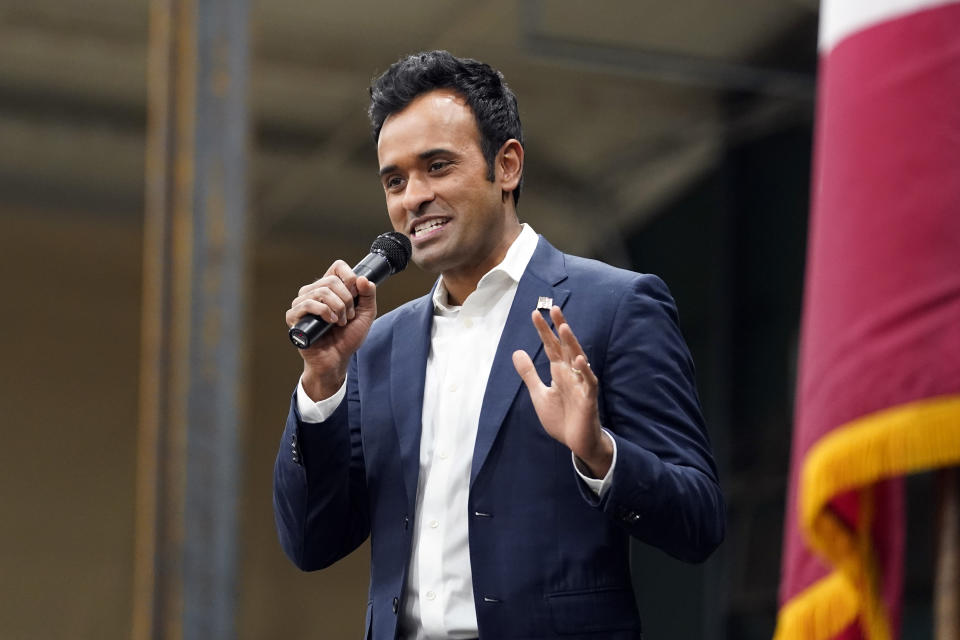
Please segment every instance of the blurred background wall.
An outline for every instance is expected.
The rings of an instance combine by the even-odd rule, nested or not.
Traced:
[[[774,624],[804,258],[816,63],[817,4],[812,0],[683,0],[671,3],[497,0],[485,3],[433,0],[402,6],[365,0],[346,3],[255,0],[252,5],[249,313],[245,343],[248,366],[243,446],[237,627],[241,638],[360,638],[369,566],[365,547],[325,573],[301,574],[283,558],[274,533],[271,503],[272,464],[300,361],[284,335],[283,313],[299,287],[322,273],[333,258],[357,261],[376,234],[388,228],[365,113],[368,81],[402,54],[434,47],[481,59],[501,69],[519,98],[528,151],[520,216],[562,249],[664,277],[674,292],[691,349],[728,503],[728,540],[705,566],[688,567],[637,544],[633,560],[645,628],[652,638],[769,638]],[[0,477],[0,638],[124,638],[130,635],[143,234],[148,8],[147,0],[0,0],[0,343],[2,350]],[[928,638],[930,519],[922,498],[919,516],[911,520],[905,637]],[[379,304],[386,310],[423,292],[433,280],[413,268],[384,286]],[[923,495],[922,477],[910,489]]]

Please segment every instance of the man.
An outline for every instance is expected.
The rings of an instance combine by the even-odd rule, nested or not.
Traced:
[[[305,368],[292,401],[275,470],[275,510],[281,545],[296,565],[306,571],[329,566],[371,537],[371,582],[365,634],[376,639],[640,638],[640,625],[628,568],[628,535],[687,561],[703,561],[721,541],[724,531],[723,503],[694,385],[692,363],[678,328],[674,304],[662,281],[561,253],[516,218],[524,157],[516,100],[499,73],[483,63],[437,51],[409,56],[394,64],[372,85],[370,114],[390,222],[412,240],[414,263],[440,276],[431,292],[376,320],[376,286],[337,260],[320,280],[302,287],[285,315],[289,327],[310,312],[337,326],[302,354]]]

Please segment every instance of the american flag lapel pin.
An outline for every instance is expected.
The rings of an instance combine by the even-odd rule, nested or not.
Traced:
[[[536,308],[539,310],[550,310],[553,305],[553,300],[551,297],[541,296],[538,299]]]

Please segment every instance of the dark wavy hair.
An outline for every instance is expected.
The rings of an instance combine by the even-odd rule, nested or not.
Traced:
[[[402,111],[418,96],[437,89],[451,89],[462,96],[474,114],[480,134],[480,144],[488,169],[488,180],[493,181],[495,177],[494,165],[498,151],[507,140],[514,138],[523,143],[522,130],[516,97],[507,85],[502,74],[487,64],[468,58],[458,58],[444,49],[408,55],[395,62],[381,75],[373,81],[369,89],[371,101],[368,112],[371,123],[374,142],[378,141],[381,128],[389,115]],[[523,177],[513,192],[514,204],[518,203]]]

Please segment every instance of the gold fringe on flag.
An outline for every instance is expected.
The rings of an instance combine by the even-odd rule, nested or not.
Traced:
[[[834,567],[834,571],[784,604],[780,611],[774,640],[830,640],[859,618],[866,640],[888,640],[892,637],[888,616],[879,592],[879,579],[870,536],[873,511],[872,484],[883,479],[960,463],[960,396],[942,396],[901,405],[862,417],[833,430],[813,445],[806,456],[800,480],[799,495],[801,527],[808,545]],[[840,493],[858,490],[861,508],[857,530],[853,531],[839,520],[829,508],[829,502]]]

